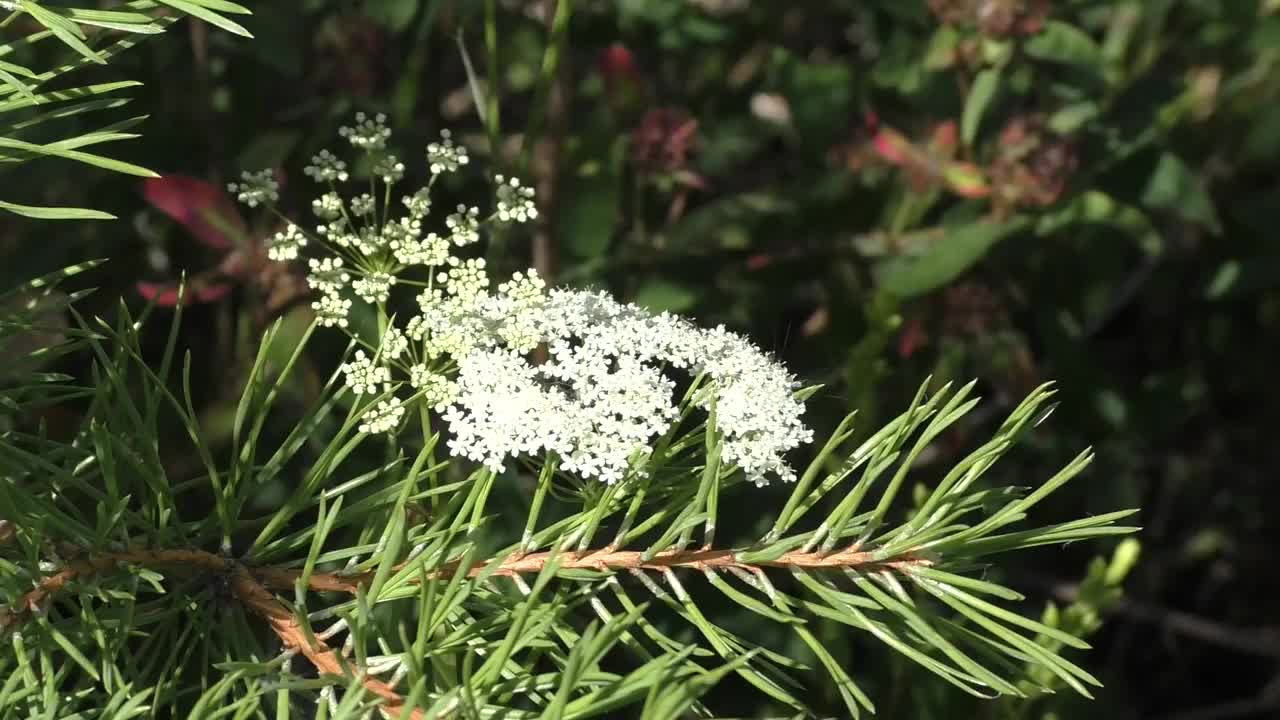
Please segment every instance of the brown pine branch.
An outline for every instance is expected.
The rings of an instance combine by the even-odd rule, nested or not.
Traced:
[[[16,627],[33,613],[41,611],[72,580],[106,572],[123,565],[170,568],[185,573],[215,573],[227,576],[237,600],[267,623],[285,647],[304,655],[321,673],[349,678],[352,668],[319,638],[312,644],[294,616],[267,588],[292,589],[302,573],[298,569],[275,567],[252,567],[235,560],[197,549],[170,549],[166,550],[138,550],[76,557],[57,573],[44,578],[12,607],[0,615],[0,633]],[[706,549],[662,551],[647,559],[643,552],[608,549],[561,553],[539,552],[510,557],[502,561],[490,574],[505,577],[540,573],[555,556],[563,569],[587,569],[601,571],[663,571],[682,568],[696,570],[742,570],[758,574],[766,568],[822,570],[841,569],[904,569],[930,563],[907,552],[890,560],[876,559],[874,554],[850,549],[832,553],[792,551],[769,561],[742,562],[739,551]],[[374,572],[356,574],[312,573],[307,581],[310,590],[356,593],[360,585],[371,583]],[[367,676],[361,680],[365,690],[382,699],[381,712],[386,717],[399,717],[405,700],[391,685]],[[432,571],[430,577],[447,578],[457,573],[460,564],[456,560]],[[467,569],[467,577],[476,577],[487,568],[483,562]],[[408,717],[418,719],[425,716],[415,708]]]
[[[232,586],[238,600],[266,621],[285,646],[301,653],[322,673],[342,677],[350,677],[350,666],[341,659],[337,652],[328,647],[323,640],[316,638],[314,645],[310,642],[294,616],[276,597],[263,586],[245,566],[237,564],[232,580]],[[390,684],[365,676],[361,681],[365,690],[382,699],[380,710],[385,718],[399,718],[405,706],[404,699]],[[421,720],[426,717],[421,709],[415,708],[407,716],[413,720]]]
[[[292,613],[262,585],[249,568],[236,561],[203,550],[141,550],[75,558],[58,572],[43,579],[12,608],[0,615],[0,633],[16,626],[27,619],[32,613],[41,611],[48,601],[74,579],[98,574],[129,564],[226,574],[238,601],[268,624],[286,649],[295,651],[305,656],[320,673],[341,677],[349,677],[352,669],[318,637],[311,643]],[[381,712],[386,718],[400,718],[405,699],[388,684],[374,678],[364,677],[361,681],[365,690],[382,699]],[[416,708],[407,716],[413,720],[420,720],[425,717],[422,711]]]
[[[900,569],[914,565],[928,565],[930,561],[905,553],[891,560],[876,560],[873,553],[850,550],[828,553],[792,551],[774,560],[745,563],[738,559],[739,551],[723,549],[674,550],[659,552],[646,561],[641,551],[623,551],[607,549],[559,553],[560,569],[582,569],[602,571],[624,571],[628,570],[659,571],[670,569],[720,570],[739,569],[752,572],[767,568],[783,568],[820,570],[860,568],[865,569],[883,568]],[[374,572],[353,574],[312,573],[307,584],[311,590],[355,593],[358,586],[371,584]],[[503,577],[539,573],[554,555],[549,552],[539,552],[512,557],[502,562],[490,575]],[[292,589],[301,574],[299,570],[274,567],[253,568],[254,573],[266,586],[279,589]],[[431,573],[432,578],[451,578],[459,567],[456,561],[444,565]],[[468,569],[468,577],[476,577],[486,570],[487,564],[481,563]]]

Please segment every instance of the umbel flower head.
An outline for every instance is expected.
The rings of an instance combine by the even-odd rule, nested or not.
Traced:
[[[392,138],[383,116],[360,115],[339,134],[368,158],[357,166],[372,168],[372,181],[344,198],[339,185],[350,179],[349,164],[326,150],[315,155],[305,174],[323,187],[311,206],[318,221],[312,233],[292,221],[272,242],[272,257],[283,262],[307,256],[308,284],[317,294],[313,307],[320,325],[349,329],[349,312],[359,304],[372,305],[382,328],[376,341],[356,338],[362,345],[342,368],[347,387],[362,407],[360,432],[397,434],[410,406],[425,402],[447,422],[451,453],[501,472],[512,458],[555,453],[562,471],[611,483],[642,473],[657,442],[691,409],[701,408],[720,437],[721,461],[738,467],[756,484],[795,479],[785,454],[813,437],[802,421],[803,405],[796,397],[799,385],[786,369],[746,339],[721,327],[706,329],[668,313],[652,314],[597,291],[549,288],[534,270],[518,272],[494,285],[484,259],[468,252],[492,226],[526,223],[538,218],[535,191],[515,177],[497,176],[492,212],[460,204],[441,220],[435,233],[424,229],[432,209],[431,192],[436,180],[469,164],[468,152],[446,131],[426,149],[427,184],[391,202],[395,187],[411,171],[387,150]],[[245,204],[273,207],[278,188],[270,172],[247,173],[231,188]],[[402,320],[388,312],[398,288],[415,288],[417,311]],[[547,350],[541,363],[532,358],[539,345]]]

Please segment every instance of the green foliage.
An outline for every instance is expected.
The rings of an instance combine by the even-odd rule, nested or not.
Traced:
[[[751,500],[740,470],[720,463],[714,420],[673,427],[640,473],[614,485],[584,483],[556,471],[553,458],[541,463],[523,536],[491,502],[495,485],[519,482],[524,473],[496,474],[438,458],[439,436],[424,426],[420,447],[391,452],[357,429],[358,413],[342,409],[332,379],[281,440],[270,442],[260,431],[292,384],[303,344],[275,363],[278,326],[267,333],[239,403],[233,444],[222,453],[207,445],[189,393],[190,356],[175,349],[178,317],[157,367],[143,361],[136,321],[122,308],[117,324],[90,320],[83,338],[98,360],[82,428],[65,444],[15,428],[5,432],[0,496],[13,540],[1,547],[5,630],[13,639],[0,656],[7,682],[0,694],[0,715],[45,714],[62,717],[110,706],[122,718],[137,712],[203,718],[226,712],[307,716],[319,706],[334,717],[358,717],[370,707],[420,707],[429,718],[451,709],[513,717],[590,717],[630,707],[651,718],[703,707],[699,699],[714,683],[737,676],[764,702],[809,716],[819,712],[803,690],[804,671],[830,674],[850,716],[874,709],[872,695],[815,634],[815,621],[832,621],[885,645],[965,693],[1033,695],[1059,682],[1086,696],[1096,679],[1060,653],[1094,627],[1085,620],[1036,622],[1005,607],[1022,596],[973,572],[996,554],[1132,531],[1115,523],[1129,511],[1044,526],[1022,526],[1033,508],[1086,467],[1088,451],[1033,490],[986,482],[997,461],[1039,421],[1053,393],[1042,387],[1013,410],[992,438],[955,464],[933,488],[904,507],[900,496],[922,451],[978,405],[972,387],[921,389],[907,410],[861,442],[852,442],[854,417],[848,417],[815,455],[774,521],[754,542],[726,551],[712,550],[719,509]],[[202,460],[193,478],[171,477],[159,437],[164,423],[185,429],[185,452]],[[754,615],[752,628],[724,625],[702,607],[717,595]],[[264,515],[255,499],[283,473],[296,473],[292,492]],[[762,641],[789,631],[809,649],[809,660],[783,654]]]
[[[33,0],[17,0],[0,9],[8,11],[0,24],[5,33],[0,51],[0,147],[0,172],[12,177],[26,162],[51,156],[131,175],[154,176],[153,172],[139,166],[81,150],[86,147],[138,138],[136,133],[124,132],[146,121],[146,115],[132,117],[90,130],[66,132],[66,119],[86,120],[83,114],[95,118],[103,111],[122,107],[132,100],[119,91],[140,86],[138,82],[124,81],[67,86],[63,78],[85,76],[85,68],[105,64],[147,36],[163,32],[178,16],[157,11],[161,4],[245,36],[249,33],[220,13],[249,13],[245,7],[225,0],[135,0],[118,4],[116,9],[70,8]],[[112,214],[79,208],[33,206],[0,200],[0,209],[31,218],[46,220],[111,219]],[[51,38],[75,53],[72,60],[50,52]],[[57,58],[50,69],[38,70],[51,56]],[[15,29],[20,36],[9,40]]]
[[[991,487],[1044,475],[1084,446],[1096,447],[1094,471],[1040,504],[1045,518],[1069,520],[1142,504],[1143,556],[1126,591],[1141,605],[1191,615],[1212,634],[1190,634],[1114,603],[1092,653],[1071,658],[1108,685],[1096,702],[1076,704],[1074,692],[970,704],[957,688],[839,622],[818,617],[804,626],[888,717],[1133,717],[1273,708],[1268,664],[1215,639],[1276,625],[1274,539],[1277,396],[1270,338],[1280,331],[1280,257],[1271,238],[1280,136],[1280,6],[1272,0],[1113,0],[994,2],[979,0],[828,0],[800,3],[675,0],[593,3],[484,3],[449,0],[254,2],[253,43],[203,24],[131,50],[100,69],[26,14],[9,20],[0,39],[18,46],[0,57],[0,110],[27,101],[8,75],[39,97],[68,86],[105,87],[130,77],[146,84],[47,103],[55,115],[5,136],[40,145],[100,132],[131,95],[149,141],[69,149],[222,184],[243,167],[299,167],[355,109],[388,111],[411,149],[450,126],[476,154],[537,183],[548,226],[512,236],[490,262],[522,268],[545,249],[547,278],[687,312],[747,333],[824,389],[810,401],[815,426],[833,428],[852,407],[861,412],[851,445],[896,418],[927,374],[944,381],[979,376],[986,401],[921,454],[897,503],[913,506],[1029,391],[1051,376],[1065,389],[1053,423],[1004,459]],[[51,157],[6,174],[0,217],[0,288],[91,256],[116,260],[68,287],[102,286],[79,307],[114,323],[120,294],[137,310],[135,282],[214,275],[244,256],[215,254],[138,199],[133,179]],[[191,349],[191,403],[219,471],[249,431],[240,400],[270,318],[273,286],[240,281],[227,299],[188,307],[174,347]],[[702,612],[811,671],[803,699],[841,714],[843,686],[799,633],[696,579]],[[1008,556],[975,575],[1030,596],[1006,607],[1052,625],[1040,602],[1048,588],[1077,588],[1089,558],[1117,552],[1112,538]],[[342,347],[314,337],[259,432],[264,441],[306,444],[342,419],[291,425],[317,398]],[[741,716],[755,712],[736,667],[720,667],[677,691],[652,691],[651,717],[698,702]],[[768,532],[748,510],[785,507],[787,487],[723,500],[719,545],[745,548]],[[522,527],[530,506],[553,507],[527,474],[490,486],[489,515]],[[286,462],[259,489],[251,511],[263,517],[288,499],[306,470]],[[268,368],[287,362],[309,322],[306,313],[286,312]],[[108,209],[133,222],[45,224],[29,216],[61,216],[60,205]],[[183,452],[163,459],[167,472],[195,486],[204,459]],[[58,354],[37,370],[94,381],[80,355]],[[146,324],[139,353],[155,368],[169,338],[161,323]],[[90,48],[105,57],[112,40],[143,36],[80,22]],[[6,65],[77,68],[64,81],[40,84]],[[495,150],[474,99],[497,105],[505,142]],[[210,713],[249,681],[228,675],[210,683]],[[188,430],[179,421],[159,423],[160,447],[183,447]],[[65,417],[41,411],[23,422],[66,438]],[[163,20],[174,8],[79,2]],[[290,179],[282,204],[301,218],[310,202]],[[44,110],[26,104],[1,118],[39,119]],[[459,181],[442,191],[465,201],[477,188]],[[604,62],[620,46],[632,64]],[[459,53],[459,38],[471,56],[471,79]],[[693,121],[688,146],[672,141]],[[40,43],[13,40],[45,31]]]

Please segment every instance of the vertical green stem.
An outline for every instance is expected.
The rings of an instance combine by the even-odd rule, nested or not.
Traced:
[[[552,91],[558,80],[561,64],[561,57],[566,55],[569,25],[572,12],[572,0],[554,0],[555,12],[550,22],[550,29],[532,104],[532,110],[521,147],[521,156],[517,167],[521,173],[528,173],[533,152],[545,124]]]
[[[552,481],[557,462],[556,456],[552,453],[548,453],[538,478],[534,496],[522,538],[522,552],[530,552],[534,549],[531,544],[541,508]]]
[[[430,412],[425,400],[419,399],[418,405],[424,445],[429,446],[428,466],[434,468],[436,463],[434,432],[430,416]],[[433,516],[439,511],[440,497],[434,493],[429,497]],[[432,471],[428,478],[431,490],[435,490],[438,486],[439,471]]]
[[[501,87],[501,75],[499,60],[496,0],[485,0],[485,39],[487,54],[487,65],[488,79],[485,96],[486,109],[484,118],[489,138],[491,154],[495,167],[500,168],[500,144],[501,132],[499,96]]]

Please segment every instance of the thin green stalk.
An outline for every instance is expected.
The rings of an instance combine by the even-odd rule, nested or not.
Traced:
[[[497,168],[501,167],[500,158],[501,130],[499,97],[501,82],[499,59],[496,0],[485,0],[485,36],[488,78],[485,101],[486,108],[484,120],[489,138],[491,158]]]
[[[572,3],[568,0],[557,0],[555,13],[544,53],[538,82],[536,86],[528,127],[524,135],[518,167],[522,173],[528,174],[533,151],[540,137],[544,127],[548,100],[560,69],[560,59],[567,51],[568,33],[572,11]]]

